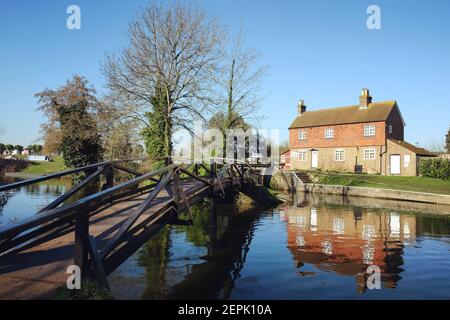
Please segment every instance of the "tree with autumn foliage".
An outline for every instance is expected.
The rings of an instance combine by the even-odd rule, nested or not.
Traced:
[[[70,167],[79,167],[91,164],[96,163],[102,160],[102,153],[101,140],[97,128],[97,124],[95,118],[95,112],[98,104],[93,87],[88,86],[88,80],[83,77],[76,75],[63,86],[55,90],[48,89],[36,94],[40,105],[39,110],[43,112],[47,118],[47,123],[43,125],[45,131],[45,128],[61,132],[61,138],[58,149],[62,154],[66,165]]]

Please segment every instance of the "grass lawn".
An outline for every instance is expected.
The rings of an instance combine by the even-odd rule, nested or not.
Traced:
[[[65,165],[63,160],[62,157],[55,157],[53,162],[48,162],[44,161],[42,162],[31,162],[31,163],[27,168],[20,172],[22,172],[27,174],[42,175],[46,175],[63,171],[68,169]]]
[[[424,177],[406,177],[390,176],[370,175],[364,174],[360,175],[348,174],[324,173],[315,173],[314,175],[318,177],[320,184],[340,185],[347,186],[355,186],[379,188],[400,190],[422,192],[429,193],[446,194],[450,195],[450,180],[443,180]]]

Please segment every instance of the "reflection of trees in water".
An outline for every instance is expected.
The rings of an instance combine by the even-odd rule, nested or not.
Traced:
[[[147,288],[143,295],[142,299],[152,299],[157,300],[166,296],[166,280],[167,262],[169,258],[170,238],[170,233],[171,231],[170,226],[166,226],[154,237],[149,241],[146,244],[139,253],[139,265],[145,267],[147,280]]]
[[[143,295],[142,299],[163,299],[168,295],[166,278],[167,266],[170,254],[169,250],[171,242],[170,236],[172,228],[170,226],[166,226],[155,236],[147,243],[139,253],[139,265],[146,268],[147,288]],[[210,214],[207,202],[191,207],[193,226],[178,226],[174,227],[176,232],[185,234],[187,241],[191,242],[194,246],[201,247],[206,247],[210,241],[209,230],[209,222]],[[188,215],[185,213],[180,215],[180,219],[189,219]]]
[[[191,242],[194,246],[199,247],[207,247],[210,240],[209,230],[210,224],[210,215],[209,204],[205,202],[192,207],[191,209],[193,225],[191,226],[178,226],[175,228],[176,232],[185,233],[187,241]],[[179,217],[182,219],[188,219],[190,218],[185,212]]]
[[[448,216],[427,215],[417,215],[416,219],[417,221],[417,234],[424,236],[448,236],[450,233],[450,217]]]
[[[234,287],[234,282],[240,275],[240,271],[244,264],[253,234],[253,224],[257,214],[247,213],[236,216],[232,208],[222,209],[218,217],[217,228],[211,228],[211,204],[207,201],[191,207],[193,226],[182,226],[166,227],[147,243],[139,255],[139,265],[146,268],[147,288],[143,295],[143,299],[170,299],[187,298],[191,299],[204,298],[216,298],[221,295],[226,298],[230,295]],[[206,262],[193,265],[186,277],[172,288],[168,288],[167,277],[167,272],[171,241],[170,236],[171,230],[185,234],[186,240],[196,247],[208,248],[208,254],[202,258]],[[180,218],[185,219],[191,218],[184,213]],[[216,234],[210,234],[213,229]]]
[[[1,192],[0,195],[0,215],[4,214],[3,213],[4,208],[8,202],[8,201],[13,195],[12,193],[6,192]]]
[[[56,180],[52,180],[40,183],[29,185],[22,188],[26,193],[30,195],[42,195],[42,196],[46,195],[57,196],[61,195],[65,192],[71,187],[72,183],[71,179],[58,179]]]

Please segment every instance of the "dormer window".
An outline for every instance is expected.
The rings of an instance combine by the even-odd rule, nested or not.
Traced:
[[[328,139],[333,139],[334,137],[334,129],[332,128],[326,128],[325,131],[325,138]]]
[[[298,133],[298,139],[301,140],[306,140],[307,138],[307,134],[305,130],[299,130]]]
[[[364,136],[368,137],[371,136],[375,136],[375,133],[376,129],[375,125],[365,125],[364,128]]]

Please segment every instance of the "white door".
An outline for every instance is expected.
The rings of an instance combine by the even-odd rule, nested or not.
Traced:
[[[314,168],[318,168],[318,151],[312,151],[311,164],[311,166],[314,170]]]
[[[401,165],[401,156],[399,155],[391,155],[390,158],[390,173],[393,175],[400,175]]]

